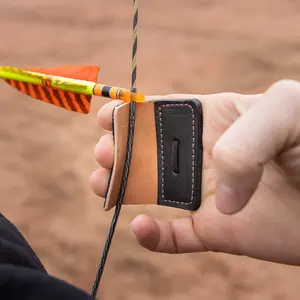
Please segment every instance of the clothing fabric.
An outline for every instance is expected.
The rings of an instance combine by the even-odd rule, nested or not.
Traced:
[[[0,299],[3,300],[51,300],[92,300],[92,297],[83,291],[59,279],[50,276],[33,250],[19,231],[4,215],[0,214]]]

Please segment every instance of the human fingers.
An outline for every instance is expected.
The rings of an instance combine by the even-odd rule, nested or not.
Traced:
[[[98,123],[103,129],[111,131],[112,129],[112,121],[113,111],[115,107],[119,105],[124,103],[123,101],[119,100],[115,100],[107,103],[101,107],[97,114],[97,121]]]
[[[90,175],[89,183],[91,187],[93,192],[98,196],[104,198],[106,194],[108,184],[110,175],[110,171],[104,168],[100,167],[100,168],[93,172],[91,176]]]
[[[176,219],[167,221],[163,220],[159,221],[147,216],[141,215],[133,219],[131,226],[139,244],[145,248],[151,251],[165,253],[186,253],[206,251],[207,250],[202,242],[196,234],[194,230],[192,215],[184,218]]]
[[[271,160],[287,147],[290,147],[300,135],[299,112],[300,114],[300,84],[296,82],[287,80],[278,82],[269,88],[259,101],[250,110],[235,121],[216,143],[213,150],[213,162],[216,169],[217,182],[216,197],[216,205],[219,210],[224,213],[235,213],[241,210],[247,203],[255,191],[261,179],[264,165]]]
[[[113,168],[114,150],[114,144],[112,132],[107,134],[102,136],[97,144],[95,148],[95,154],[97,162],[104,168],[109,169]]]

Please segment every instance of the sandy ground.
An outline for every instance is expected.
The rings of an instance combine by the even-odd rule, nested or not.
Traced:
[[[64,279],[87,291],[91,290],[98,262],[106,236],[112,213],[102,211],[103,200],[93,195],[87,183],[90,174],[96,167],[94,156],[94,146],[102,134],[96,126],[96,112],[105,101],[97,98],[93,104],[92,113],[88,116],[74,114],[30,99],[5,85],[1,85],[0,104],[0,177],[1,211],[17,225],[36,251],[51,274]],[[144,0],[140,6],[140,32],[138,59],[138,88],[145,93],[154,94],[177,93],[208,93],[228,91],[250,93],[263,91],[268,85],[281,78],[300,79],[300,2],[296,0],[224,0]],[[229,255],[199,254],[172,256],[151,253],[138,246],[130,232],[130,221],[137,213],[147,213],[164,219],[183,213],[172,209],[149,207],[124,207],[108,261],[99,296],[101,300],[189,299],[248,300],[260,299],[291,300],[300,298],[299,269]],[[63,0],[0,0],[0,64],[31,67],[76,64],[96,64],[102,67],[100,78],[102,82],[126,87],[130,87],[131,49],[131,1],[119,0]]]

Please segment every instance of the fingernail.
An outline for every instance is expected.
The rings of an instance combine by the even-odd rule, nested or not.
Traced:
[[[222,183],[221,183],[217,186],[216,193],[216,205],[217,209],[226,214],[231,214],[235,213],[239,211],[244,207],[248,200],[250,196],[248,191],[240,191],[235,188],[230,187]]]

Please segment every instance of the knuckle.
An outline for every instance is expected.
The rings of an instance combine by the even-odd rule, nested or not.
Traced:
[[[281,120],[287,122],[288,120],[292,121],[297,120],[300,110],[300,83],[293,80],[285,79],[277,82],[272,85],[266,92],[267,98],[273,101],[274,109],[278,109],[281,113]]]
[[[299,106],[300,100],[300,83],[296,81],[284,79],[279,81],[275,83],[268,89],[267,93],[276,96],[275,98],[279,100],[279,101],[283,101],[294,104],[298,104]]]
[[[274,83],[270,88],[270,89],[282,91],[280,90],[296,90],[300,91],[300,83],[294,80],[288,79],[283,79]]]

